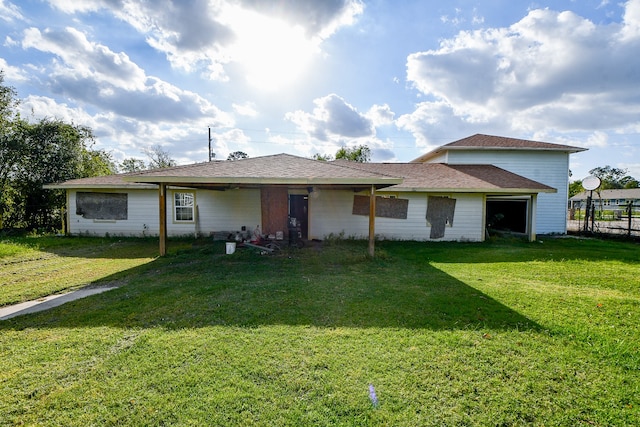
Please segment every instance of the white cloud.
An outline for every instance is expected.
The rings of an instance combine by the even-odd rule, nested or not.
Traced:
[[[22,43],[24,48],[31,48],[54,54],[58,58],[52,61],[50,68],[43,71],[43,78],[54,93],[58,93],[82,103],[88,104],[100,109],[106,109],[120,115],[145,121],[187,122],[205,119],[209,122],[228,125],[232,123],[231,118],[209,102],[194,92],[187,91],[154,77],[149,76],[125,54],[112,52],[108,47],[88,40],[84,34],[75,29],[55,30],[47,29],[42,32],[34,27],[25,31]]]
[[[69,26],[64,31],[47,29],[42,32],[36,28],[30,28],[24,31],[24,37],[21,46],[26,49],[33,48],[43,52],[51,53],[62,59],[64,65],[60,65],[59,72],[63,66],[66,74],[72,74],[74,78],[85,78],[90,77],[97,82],[108,82],[112,85],[128,90],[138,90],[144,87],[146,79],[145,72],[138,66],[124,53],[114,53],[107,46],[90,42],[83,33]]]
[[[366,115],[372,122],[375,127],[377,127],[392,124],[394,123],[394,118],[395,114],[391,109],[389,105],[385,104],[383,105],[375,105],[370,108]]]
[[[165,54],[172,65],[188,72],[200,71],[208,78],[225,82],[230,79],[228,65],[232,62],[239,62],[244,66],[250,82],[257,86],[265,87],[278,86],[288,82],[302,70],[323,39],[330,36],[343,26],[351,25],[364,8],[361,0],[346,0],[327,2],[319,2],[312,0],[287,0],[276,2],[268,2],[249,0],[197,0],[186,2],[142,2],[135,0],[92,0],[80,2],[69,0],[48,0],[52,5],[68,14],[107,11],[147,36],[147,43],[155,49]],[[270,82],[258,81],[258,76],[269,75]]]
[[[0,58],[0,69],[3,73],[5,78],[5,85],[7,81],[11,81],[15,82],[28,80],[28,76],[23,70],[18,67],[15,67],[8,64],[4,58]]]
[[[292,113],[287,113],[286,118],[294,123],[303,131],[309,135],[322,141],[326,141],[333,138],[353,138],[370,137],[375,134],[373,122],[364,115],[358,112],[353,106],[349,104],[342,98],[335,94],[331,94],[324,97],[314,100],[315,107],[312,113],[307,113],[300,110]]]
[[[640,48],[640,0],[631,0],[625,4],[624,22],[619,24],[598,25],[572,12],[557,12],[549,10],[531,10],[523,19],[509,27],[460,32],[453,38],[442,41],[438,49],[415,53],[408,57],[407,70],[408,79],[419,92],[438,100],[429,107],[423,103],[414,114],[413,120],[444,120],[445,115],[433,114],[446,106],[462,124],[474,123],[474,130],[480,127],[504,129],[507,133],[566,132],[618,129],[638,126],[640,114],[640,87],[637,82],[640,65],[640,56],[636,55]],[[415,132],[424,124],[412,123],[412,117],[405,116],[400,125]],[[420,142],[426,144],[425,136]],[[437,126],[447,126],[440,122]]]
[[[247,102],[243,104],[239,104],[233,103],[232,106],[236,113],[242,116],[250,117],[254,117],[258,116],[258,112],[254,103],[250,102]]]
[[[412,113],[400,116],[396,121],[396,125],[401,129],[412,133],[416,141],[416,146],[425,148],[429,150],[441,145],[469,135],[477,133],[504,134],[506,125],[498,121],[491,123],[478,123],[463,115],[455,114],[451,106],[446,101],[429,101],[418,104]]]
[[[8,1],[4,0],[0,0],[0,19],[1,19],[7,22],[11,22],[15,20],[23,20],[25,19],[19,7],[12,3]]]

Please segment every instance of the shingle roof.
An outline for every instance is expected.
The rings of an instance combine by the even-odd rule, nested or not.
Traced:
[[[222,184],[226,183],[241,184],[324,184],[328,185],[357,184],[370,184],[391,185],[401,182],[399,178],[382,174],[375,171],[359,170],[331,163],[285,154],[280,154],[260,157],[241,159],[233,161],[218,161],[154,170],[123,178],[128,181],[158,183],[162,182],[171,184],[184,183],[207,183]]]
[[[635,188],[631,189],[611,189],[596,191],[594,189],[593,197],[599,199],[640,199],[640,188]],[[575,201],[582,200],[586,200],[589,192],[585,192],[587,191],[572,196],[569,200]]]
[[[129,174],[118,174],[86,178],[82,178],[69,180],[62,183],[44,185],[44,188],[51,189],[71,189],[75,188],[98,189],[132,188],[147,189],[154,189],[158,186],[154,184],[147,184],[125,181],[125,177],[137,175],[138,174],[127,173]]]
[[[428,191],[461,192],[527,193],[536,192],[557,192],[554,188],[491,165],[452,165],[437,163],[363,163],[338,161],[342,164],[346,164],[350,167],[366,170],[375,170],[385,174],[404,177],[404,182],[385,189],[391,191]]]
[[[270,184],[359,186],[374,185],[397,191],[487,192],[496,193],[515,193],[556,192],[553,188],[491,165],[451,165],[435,163],[361,163],[344,161],[324,162],[283,154],[231,161],[216,161],[142,172],[71,180],[60,184],[49,184],[46,188],[82,189],[137,188],[157,188],[157,183],[164,183],[176,186],[237,185],[266,185]]]
[[[572,146],[520,139],[480,134],[476,134],[441,146],[411,161],[412,163],[423,162],[443,152],[450,150],[523,150],[548,151],[559,151],[571,153],[583,151],[587,149]]]

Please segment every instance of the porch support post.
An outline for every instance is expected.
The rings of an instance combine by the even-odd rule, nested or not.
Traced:
[[[368,252],[371,257],[373,257],[375,253],[375,243],[374,239],[375,233],[375,219],[376,205],[375,201],[376,197],[376,190],[373,184],[370,191],[369,216],[369,237]]]
[[[160,182],[159,187],[159,252],[160,256],[166,255],[167,249],[167,232],[166,209],[166,184]]]
[[[537,218],[536,220],[537,204],[537,194],[532,194],[530,199],[528,216],[529,218],[529,241],[531,242],[536,241],[536,226]],[[566,232],[566,227],[565,230]]]

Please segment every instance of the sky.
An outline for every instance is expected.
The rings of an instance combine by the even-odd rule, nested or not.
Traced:
[[[214,158],[224,161],[231,152],[241,151],[252,157],[282,153],[308,157],[335,153],[341,147],[369,146],[374,162],[407,162],[439,146],[478,133],[564,144],[589,149],[570,156],[571,180],[582,179],[595,167],[610,166],[627,170],[630,175],[640,179],[640,0],[450,0],[188,0],[180,1],[100,0],[0,0],[0,65],[6,84],[16,89],[24,119],[55,118],[92,128],[97,140],[92,148],[109,151],[117,163],[127,158],[146,159],[144,150],[158,145],[180,164],[208,161],[209,131]]]

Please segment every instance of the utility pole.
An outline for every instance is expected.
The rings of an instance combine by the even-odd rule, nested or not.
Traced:
[[[211,141],[212,143],[211,133],[211,129],[212,128],[208,127],[208,134],[209,132],[208,139],[208,161],[211,162],[212,160]]]

